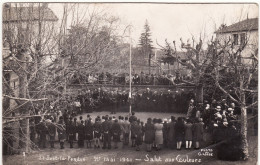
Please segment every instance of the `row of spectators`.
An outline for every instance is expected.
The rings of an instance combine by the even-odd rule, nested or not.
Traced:
[[[130,78],[129,73],[124,73],[116,74],[118,73],[111,74],[107,72],[105,73],[87,74],[84,78],[80,75],[74,75],[72,78],[72,84],[82,84],[86,83],[93,84],[110,84],[119,85],[117,84],[124,85],[129,84],[130,80]],[[139,74],[134,74],[131,76],[132,80],[132,84],[137,85],[169,85],[178,84],[182,83],[182,80],[191,80],[192,78],[188,76],[181,76],[180,73],[176,73],[175,75],[162,73],[164,74],[146,74],[142,72]]]
[[[145,142],[147,152],[153,151],[152,149],[160,150],[163,148],[168,148],[180,150],[184,146],[188,149],[194,148],[196,149],[200,148],[200,144],[203,140],[203,135],[204,131],[203,128],[204,124],[201,119],[196,118],[195,120],[187,119],[180,117],[176,120],[172,115],[170,119],[148,118],[146,122],[142,121],[136,117],[134,111],[131,116],[119,116],[117,117],[108,115],[92,118],[89,114],[85,120],[81,115],[79,121],[71,116],[66,110],[64,113],[55,115],[51,114],[47,115],[43,118],[38,117],[30,121],[30,139],[34,147],[45,148],[47,147],[47,139],[49,139],[50,147],[53,148],[57,134],[60,144],[60,148],[64,150],[64,143],[67,141],[72,149],[76,140],[79,148],[83,148],[86,142],[87,148],[98,148],[109,149],[114,148],[118,148],[121,141],[123,145],[122,149],[129,145],[130,141],[132,147],[135,147],[136,151],[140,151],[141,145]]]
[[[80,114],[84,112],[91,112],[94,110],[102,110],[111,111],[111,113],[115,113],[121,111],[128,110],[129,104],[131,102],[132,106],[135,111],[141,111],[145,112],[147,111],[154,112],[158,111],[163,112],[185,112],[188,107],[189,98],[193,97],[193,93],[189,92],[184,92],[184,89],[180,89],[176,91],[167,90],[167,92],[163,91],[152,91],[148,88],[144,91],[140,91],[132,93],[132,98],[130,102],[128,92],[124,91],[112,91],[104,90],[97,88],[98,89],[88,90],[80,93],[76,96],[74,98],[70,97],[65,98],[60,100],[59,102],[51,103],[51,109],[58,109],[63,111],[66,109],[70,111],[74,111],[76,114]]]

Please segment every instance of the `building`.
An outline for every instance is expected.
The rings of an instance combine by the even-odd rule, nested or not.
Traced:
[[[32,60],[30,54],[32,51],[37,52],[41,43],[45,43],[51,45],[51,42],[46,43],[47,39],[46,35],[47,36],[55,26],[58,19],[51,9],[49,9],[47,3],[28,3],[26,7],[24,3],[7,3],[3,5],[2,16],[3,33],[2,38],[3,48],[2,52],[3,66],[3,74],[4,78],[3,85],[3,94],[10,95],[14,97],[19,97],[21,92],[20,88],[21,86],[21,74],[19,77],[16,66],[19,65],[22,67],[26,66],[26,61]],[[3,101],[4,103],[4,110],[9,108],[12,109],[16,106],[16,102],[12,99],[7,98],[5,97]],[[41,49],[42,52],[46,51],[42,46]]]
[[[234,45],[235,50],[236,50],[244,46],[242,45],[246,45],[244,49],[241,53],[241,57],[242,63],[248,65],[252,65],[252,54],[256,54],[256,52],[258,49],[258,18],[254,18],[250,19],[247,19],[236,23],[229,26],[221,26],[221,28],[215,32],[216,36],[216,39],[222,44],[220,45],[224,45],[230,40]]]

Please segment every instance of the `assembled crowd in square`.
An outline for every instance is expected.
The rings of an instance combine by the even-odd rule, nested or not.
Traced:
[[[99,116],[92,118],[89,114],[85,120],[81,115],[79,121],[71,116],[71,115],[66,109],[63,114],[59,114],[54,116],[50,115],[41,120],[40,118],[36,119],[36,124],[32,120],[31,127],[31,141],[41,148],[46,148],[47,137],[49,135],[50,145],[53,149],[54,147],[55,136],[57,135],[60,143],[60,148],[63,149],[66,141],[70,144],[70,148],[76,147],[73,145],[77,141],[79,149],[85,147],[89,148],[93,147],[97,149],[100,148],[106,149],[119,148],[121,141],[125,147],[130,143],[138,152],[141,148],[141,144],[146,144],[146,149],[149,153],[152,149],[160,150],[163,148],[168,148],[180,150],[183,146],[188,149],[194,148],[196,149],[200,148],[200,144],[204,139],[204,132],[211,133],[213,136],[213,142],[218,142],[227,137],[227,134],[234,136],[238,130],[234,124],[238,117],[233,113],[234,109],[234,105],[232,102],[229,107],[227,104],[218,104],[217,102],[213,101],[210,108],[210,104],[205,104],[203,111],[193,105],[195,101],[191,100],[187,114],[187,117],[178,117],[177,121],[173,115],[170,119],[147,118],[146,122],[139,120],[133,111],[130,117],[117,116],[111,115]],[[37,144],[36,137],[36,133],[39,140]]]

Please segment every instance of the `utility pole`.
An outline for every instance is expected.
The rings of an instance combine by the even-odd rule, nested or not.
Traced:
[[[129,74],[130,74],[129,77],[130,78],[129,83],[129,91],[130,89],[129,94],[129,98],[130,102],[129,113],[131,116],[132,106],[131,108],[132,100],[132,91],[131,86],[132,80],[132,76],[131,69],[132,71],[131,62],[132,64],[131,59],[131,52],[132,54],[131,49],[131,27],[129,27],[129,46],[130,52],[129,50],[130,53],[129,58],[130,56],[129,63],[129,69],[130,67]]]

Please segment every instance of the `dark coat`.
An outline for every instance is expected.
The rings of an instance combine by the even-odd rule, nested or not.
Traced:
[[[66,128],[68,135],[74,134],[76,132],[76,128],[73,122],[71,121],[69,121]]]
[[[93,126],[91,122],[90,122],[86,124],[84,128],[85,130],[84,129],[86,140],[92,140],[93,138]]]
[[[152,144],[154,140],[155,133],[155,129],[154,124],[150,123],[146,123],[144,128],[145,134],[145,143],[148,144]]]
[[[113,140],[117,142],[120,141],[121,128],[118,122],[114,122],[111,128],[111,131],[113,136]]]
[[[192,134],[193,124],[189,123],[186,123],[185,126],[185,140],[188,141],[192,141]]]
[[[203,131],[204,133],[203,129],[204,123],[201,122],[193,124],[193,137],[194,141],[201,141],[203,138]]]
[[[117,122],[113,123],[113,124],[111,128],[111,132],[114,134],[121,134],[121,128],[119,123]]]
[[[66,126],[64,122],[59,121],[57,128],[58,136],[59,140],[62,141],[66,140]]]
[[[107,120],[103,122],[102,125],[102,132],[105,133],[110,133],[111,131],[111,122],[110,124],[108,120]]]
[[[55,127],[54,123],[50,123],[48,126],[48,131],[50,136],[55,136],[56,134],[56,125]]]
[[[94,138],[99,138],[101,135],[102,127],[100,122],[95,122],[93,125],[94,134]]]
[[[175,122],[174,121],[169,123],[168,124],[168,139],[170,142],[174,142],[175,140]]]
[[[84,140],[85,138],[85,128],[83,124],[79,124],[77,128],[78,136],[78,140]]]
[[[41,122],[39,125],[39,131],[40,135],[44,135],[48,134],[48,128],[44,122]]]
[[[177,121],[174,128],[175,130],[176,140],[178,141],[182,141],[184,137],[184,131],[185,127],[184,129],[184,123],[182,122]]]
[[[132,133],[131,137],[133,138],[134,136],[136,140],[136,142],[137,145],[141,145],[142,143],[142,126],[135,121],[131,124],[131,135]]]

